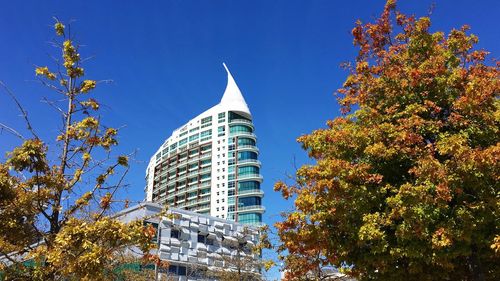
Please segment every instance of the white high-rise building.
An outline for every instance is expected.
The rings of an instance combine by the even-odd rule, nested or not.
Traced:
[[[262,203],[263,193],[261,186],[263,179],[260,173],[261,164],[258,160],[259,151],[256,145],[257,138],[255,134],[250,111],[240,91],[226,65],[224,64],[228,77],[227,86],[220,103],[205,111],[174,131],[170,137],[166,139],[151,159],[146,172],[146,201],[154,202],[248,224],[261,224],[265,209]]]

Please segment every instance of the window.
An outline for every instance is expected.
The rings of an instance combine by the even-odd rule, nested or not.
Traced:
[[[209,238],[208,235],[203,235],[199,233],[198,234],[198,242],[201,243],[208,245],[214,245],[214,240],[213,238]]]
[[[249,190],[260,189],[260,183],[256,181],[245,181],[243,182],[239,182],[238,185],[238,190],[241,191]]]
[[[211,116],[201,119],[201,123],[204,124],[212,121],[212,116]]]
[[[177,265],[170,265],[168,269],[168,273],[172,275],[182,276],[186,276],[187,271],[185,266]]]
[[[257,158],[257,153],[252,151],[241,151],[243,152],[238,152],[238,158],[239,162],[241,160],[253,159],[256,160]]]
[[[241,132],[252,133],[252,128],[248,126],[244,125],[233,125],[235,126],[230,126],[230,133],[237,133]]]
[[[171,229],[171,238],[174,238],[179,239],[180,235],[180,231],[177,229]]]
[[[259,197],[245,197],[243,198],[239,198],[238,203],[239,203],[238,206],[246,206],[261,205],[261,198]]]
[[[225,134],[225,126],[219,126],[218,129],[218,136],[224,136]]]
[[[185,145],[187,143],[188,139],[186,138],[183,139],[179,141],[179,146]]]
[[[254,166],[246,166],[244,167],[239,167],[238,170],[238,176],[245,175],[255,174],[259,174],[259,168]]]
[[[212,130],[210,129],[208,130],[204,130],[206,131],[201,132],[200,136],[202,137],[209,136],[212,134]]]
[[[199,138],[199,136],[200,135],[197,134],[193,135],[189,137],[189,141],[193,141]]]
[[[220,113],[218,115],[218,119],[226,118],[225,117],[225,112]]]
[[[255,140],[248,138],[240,137],[242,138],[238,138],[238,146],[246,145],[250,145],[255,146],[256,144]]]

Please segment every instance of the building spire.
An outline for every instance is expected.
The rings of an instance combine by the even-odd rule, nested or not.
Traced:
[[[249,114],[251,114],[249,109],[242,94],[237,85],[234,79],[225,63],[222,64],[226,70],[228,77],[227,85],[225,91],[221,100],[220,104],[227,108],[228,110],[237,111]]]

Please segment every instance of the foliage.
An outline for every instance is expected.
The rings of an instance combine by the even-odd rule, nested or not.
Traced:
[[[479,38],[467,32],[468,26],[453,30],[446,36],[441,32],[429,32],[431,23],[428,17],[417,18],[397,12],[395,1],[388,1],[382,14],[374,23],[362,24],[359,20],[352,32],[359,54],[354,64],[346,64],[351,73],[338,93],[344,115],[328,122],[328,127],[300,137],[299,141],[317,164],[303,166],[297,171],[295,184],[276,183],[275,188],[286,198],[294,199],[296,210],[284,214],[284,220],[276,224],[282,242],[280,249],[289,255],[284,256],[287,279],[294,280],[319,267],[334,266],[361,280],[499,280],[500,142],[499,64],[491,66],[486,63],[487,51],[473,49]]]
[[[57,20],[54,27],[59,40],[53,43],[61,49],[62,60],[56,60],[58,66],[55,71],[46,66],[36,67],[35,72],[41,83],[56,92],[58,96],[54,101],[45,100],[58,111],[63,121],[62,129],[56,139],[56,143],[49,152],[48,144],[39,138],[30,123],[26,112],[14,98],[25,118],[32,138],[25,138],[19,133],[15,133],[24,142],[8,153],[6,162],[0,164],[0,268],[4,273],[5,280],[113,280],[118,252],[134,246],[143,252],[145,261],[150,263],[159,262],[158,258],[150,253],[155,230],[150,225],[144,226],[142,222],[124,223],[109,215],[112,205],[117,202],[115,194],[123,186],[122,181],[128,169],[128,156],[111,157],[110,149],[118,144],[116,129],[103,126],[98,115],[99,103],[89,96],[98,83],[93,80],[83,79],[84,71],[77,45],[64,25]],[[113,176],[121,167],[124,171],[121,176]],[[117,182],[111,184],[112,178]],[[105,155],[98,158],[94,155]]]

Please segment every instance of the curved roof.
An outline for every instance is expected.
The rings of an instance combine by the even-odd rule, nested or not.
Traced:
[[[237,111],[251,115],[250,111],[246,102],[232,75],[229,70],[225,63],[222,64],[226,70],[228,77],[227,85],[225,91],[219,104],[220,105],[233,111]]]

